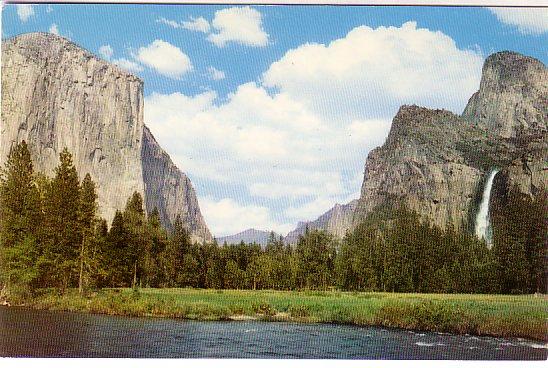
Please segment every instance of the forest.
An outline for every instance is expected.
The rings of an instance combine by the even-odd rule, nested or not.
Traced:
[[[172,232],[163,229],[157,209],[146,215],[142,196],[136,192],[127,201],[125,208],[117,211],[111,224],[98,216],[96,187],[89,173],[80,181],[70,153],[66,148],[60,153],[59,164],[51,178],[34,171],[29,147],[24,141],[12,147],[0,179],[0,287],[3,293],[30,295],[42,288],[55,288],[61,292],[77,287],[81,293],[102,288],[134,287],[178,287],[219,289],[336,290],[435,293],[507,293],[517,294],[546,292],[546,194],[535,200],[510,188],[493,201],[493,223],[494,243],[492,249],[464,229],[440,229],[423,220],[415,213],[400,205],[385,206],[374,211],[357,227],[340,241],[324,231],[308,230],[293,246],[272,234],[265,248],[256,244],[220,245],[215,241],[203,244],[192,242],[181,218],[177,218]]]

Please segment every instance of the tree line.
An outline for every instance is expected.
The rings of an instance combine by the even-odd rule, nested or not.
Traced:
[[[5,292],[31,293],[40,288],[57,288],[61,291],[78,287],[80,292],[105,287],[182,287],[228,289],[275,289],[279,290],[332,289],[363,291],[419,292],[512,293],[544,292],[546,288],[545,200],[535,201],[512,192],[505,193],[494,218],[495,236],[493,249],[469,233],[449,228],[442,230],[424,221],[415,213],[401,206],[380,208],[370,214],[363,223],[340,240],[323,231],[307,230],[295,245],[286,244],[272,233],[266,247],[242,243],[234,245],[192,242],[188,229],[179,216],[175,219],[173,230],[169,232],[162,226],[157,208],[146,215],[142,196],[136,192],[127,201],[125,208],[116,212],[110,226],[98,214],[96,186],[88,173],[80,182],[70,152],[65,148],[61,153],[52,178],[34,172],[29,148],[24,141],[12,148],[0,178],[0,285]],[[524,222],[523,218],[538,219]]]

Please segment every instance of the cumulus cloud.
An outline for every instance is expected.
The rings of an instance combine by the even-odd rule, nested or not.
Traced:
[[[198,32],[208,33],[210,30],[210,24],[205,18],[201,17],[196,18],[192,17],[187,21],[184,21],[180,23],[174,20],[166,19],[165,17],[161,17],[157,19],[157,23],[161,23],[177,29],[185,29]]]
[[[357,198],[363,176],[363,167],[368,151],[384,142],[394,116],[401,103],[417,103],[434,107],[453,107],[457,112],[463,108],[468,98],[478,88],[483,58],[476,52],[458,49],[453,41],[442,33],[417,28],[415,24],[409,23],[401,27],[379,28],[358,27],[328,45],[306,44],[292,50],[270,66],[261,81],[242,84],[226,98],[219,99],[214,90],[191,96],[180,93],[164,94],[153,93],[145,99],[145,119],[153,133],[180,167],[197,180],[210,183],[208,194],[220,198],[228,198],[224,188],[236,187],[244,198],[242,203],[255,202],[282,217],[273,222],[272,229],[282,233],[283,228],[274,228],[289,222],[314,219],[336,203],[344,203]],[[221,220],[210,220],[211,211],[204,216],[215,234],[224,226]],[[234,227],[232,233],[252,226],[247,222]]]
[[[114,51],[113,49],[109,44],[100,46],[99,51],[100,56],[107,60],[110,60],[114,53]]]
[[[459,49],[450,37],[442,33],[418,28],[415,22],[408,22],[399,27],[380,27],[375,29],[365,26],[354,28],[343,38],[335,40],[329,44],[306,44],[289,51],[278,61],[272,64],[263,77],[265,86],[275,87],[292,97],[300,100],[312,109],[332,118],[351,113],[353,118],[375,118],[393,115],[400,105],[416,103],[427,107],[446,108],[460,113],[470,96],[478,87],[484,57],[475,51]]]
[[[60,34],[59,31],[57,24],[53,23],[53,25],[52,23],[49,29],[49,32],[53,34],[58,35]]]
[[[497,17],[500,22],[517,27],[520,32],[524,34],[542,34],[548,32],[548,8],[489,8],[490,11]]]
[[[208,33],[210,30],[210,24],[204,17],[192,18],[188,21],[184,21],[181,26],[186,29],[199,32]]]
[[[207,68],[209,78],[216,81],[224,79],[226,77],[224,72],[215,68],[211,66]]]
[[[228,43],[232,42],[248,46],[260,47],[268,45],[268,35],[264,30],[262,26],[262,16],[260,12],[248,6],[244,7],[234,7],[220,10],[216,12],[211,24],[216,31],[208,36],[208,40],[220,47],[224,47]]]
[[[113,59],[112,62],[113,63],[122,69],[123,69],[131,73],[135,73],[143,71],[143,67],[137,63],[134,62],[125,58],[119,58],[117,59]]]
[[[268,230],[275,229],[284,233],[290,232],[292,224],[285,224],[277,222],[271,215],[269,208],[263,206],[249,205],[242,205],[229,198],[224,198],[218,201],[213,200],[212,198],[206,197],[200,201],[201,210],[208,221],[208,226],[215,230],[215,236],[222,236],[234,234],[241,231],[249,228],[253,228],[261,230]]]
[[[32,5],[26,4],[19,4],[21,5],[16,5],[17,14],[20,20],[20,21],[24,23],[28,21],[30,17],[35,15],[34,9]]]
[[[183,75],[192,70],[192,64],[189,57],[177,47],[165,41],[157,39],[149,45],[144,47],[140,47],[135,57],[139,61],[145,65],[155,70],[159,73],[167,77],[174,79],[180,79]]]
[[[128,72],[133,73],[137,73],[143,71],[143,67],[137,63],[133,61],[123,57],[119,58],[113,58],[114,50],[111,45],[107,44],[99,47],[98,52],[101,57],[110,62],[114,64]]]

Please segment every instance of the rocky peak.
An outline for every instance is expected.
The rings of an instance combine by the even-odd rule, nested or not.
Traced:
[[[336,237],[341,238],[345,235],[347,230],[351,227],[355,209],[359,200],[354,200],[346,204],[335,204],[334,207],[329,210],[316,219],[316,220],[304,222],[300,221],[295,229],[287,234],[283,241],[289,244],[295,244],[298,240],[300,235],[304,235],[307,226],[309,230],[324,230]]]
[[[548,113],[548,72],[543,63],[536,59],[513,52],[506,51],[493,54],[486,59],[482,72],[482,77],[479,90],[471,97],[463,113],[463,117],[472,118],[480,125],[495,132],[503,138],[509,138],[527,134],[545,133]]]
[[[544,168],[547,151],[546,135],[547,101],[548,94],[547,71],[543,64],[535,59],[510,52],[502,52],[490,56],[485,62],[480,88],[470,100],[462,116],[443,110],[433,110],[415,106],[402,106],[395,117],[386,142],[368,154],[360,199],[354,217],[354,226],[361,222],[374,208],[391,201],[402,202],[431,222],[443,228],[450,224],[456,228],[470,226],[470,221],[478,203],[478,196],[489,173],[494,167],[509,175],[508,182],[517,185],[526,193],[534,194],[546,189],[548,174]],[[525,161],[527,169],[522,169]]]

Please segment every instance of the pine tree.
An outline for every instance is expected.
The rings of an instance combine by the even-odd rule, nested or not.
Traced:
[[[35,177],[30,153],[26,142],[23,141],[11,148],[6,164],[0,173],[0,284],[6,292],[21,291],[34,288],[39,275],[36,263],[40,253],[38,230],[42,222],[40,196],[35,181]]]
[[[35,181],[35,177],[30,153],[26,142],[22,141],[11,149],[4,169],[0,172],[0,239],[2,247],[11,247],[25,238],[30,235],[37,238],[37,230],[41,222],[41,209],[40,196]]]
[[[84,276],[85,268],[89,269],[90,263],[89,254],[87,254],[89,245],[93,242],[95,223],[96,225],[97,197],[95,188],[95,184],[92,180],[90,175],[88,172],[82,182],[80,191],[79,214],[79,218],[81,233],[80,263],[79,280],[79,292],[83,294],[84,282]]]
[[[163,286],[167,269],[166,252],[167,242],[167,235],[161,224],[158,210],[156,207],[148,217],[145,231],[144,254],[143,264],[142,265],[144,282],[146,286],[155,287]]]
[[[182,266],[184,257],[190,250],[191,244],[188,232],[183,226],[180,215],[177,215],[174,225],[173,232],[168,242],[164,258],[166,270],[166,282],[171,286],[179,286],[185,281],[182,280],[179,272]]]
[[[75,283],[79,270],[79,265],[81,242],[81,229],[79,217],[79,211],[80,197],[78,176],[69,151],[65,148],[60,154],[60,164],[55,170],[55,175],[49,186],[44,207],[45,214],[44,223],[45,248],[43,266],[48,269],[47,281],[54,285],[64,289]]]
[[[124,215],[118,209],[114,216],[107,238],[108,247],[105,253],[107,261],[106,263],[109,271],[106,276],[107,283],[112,287],[121,287],[130,285],[130,280],[133,269],[133,260],[130,255],[129,246],[130,235],[125,223]]]
[[[127,203],[123,215],[126,228],[128,232],[128,238],[127,257],[133,269],[133,278],[131,283],[132,287],[136,287],[138,280],[138,272],[144,262],[144,259],[147,239],[145,235],[146,227],[145,211],[144,211],[142,195],[135,191]]]

